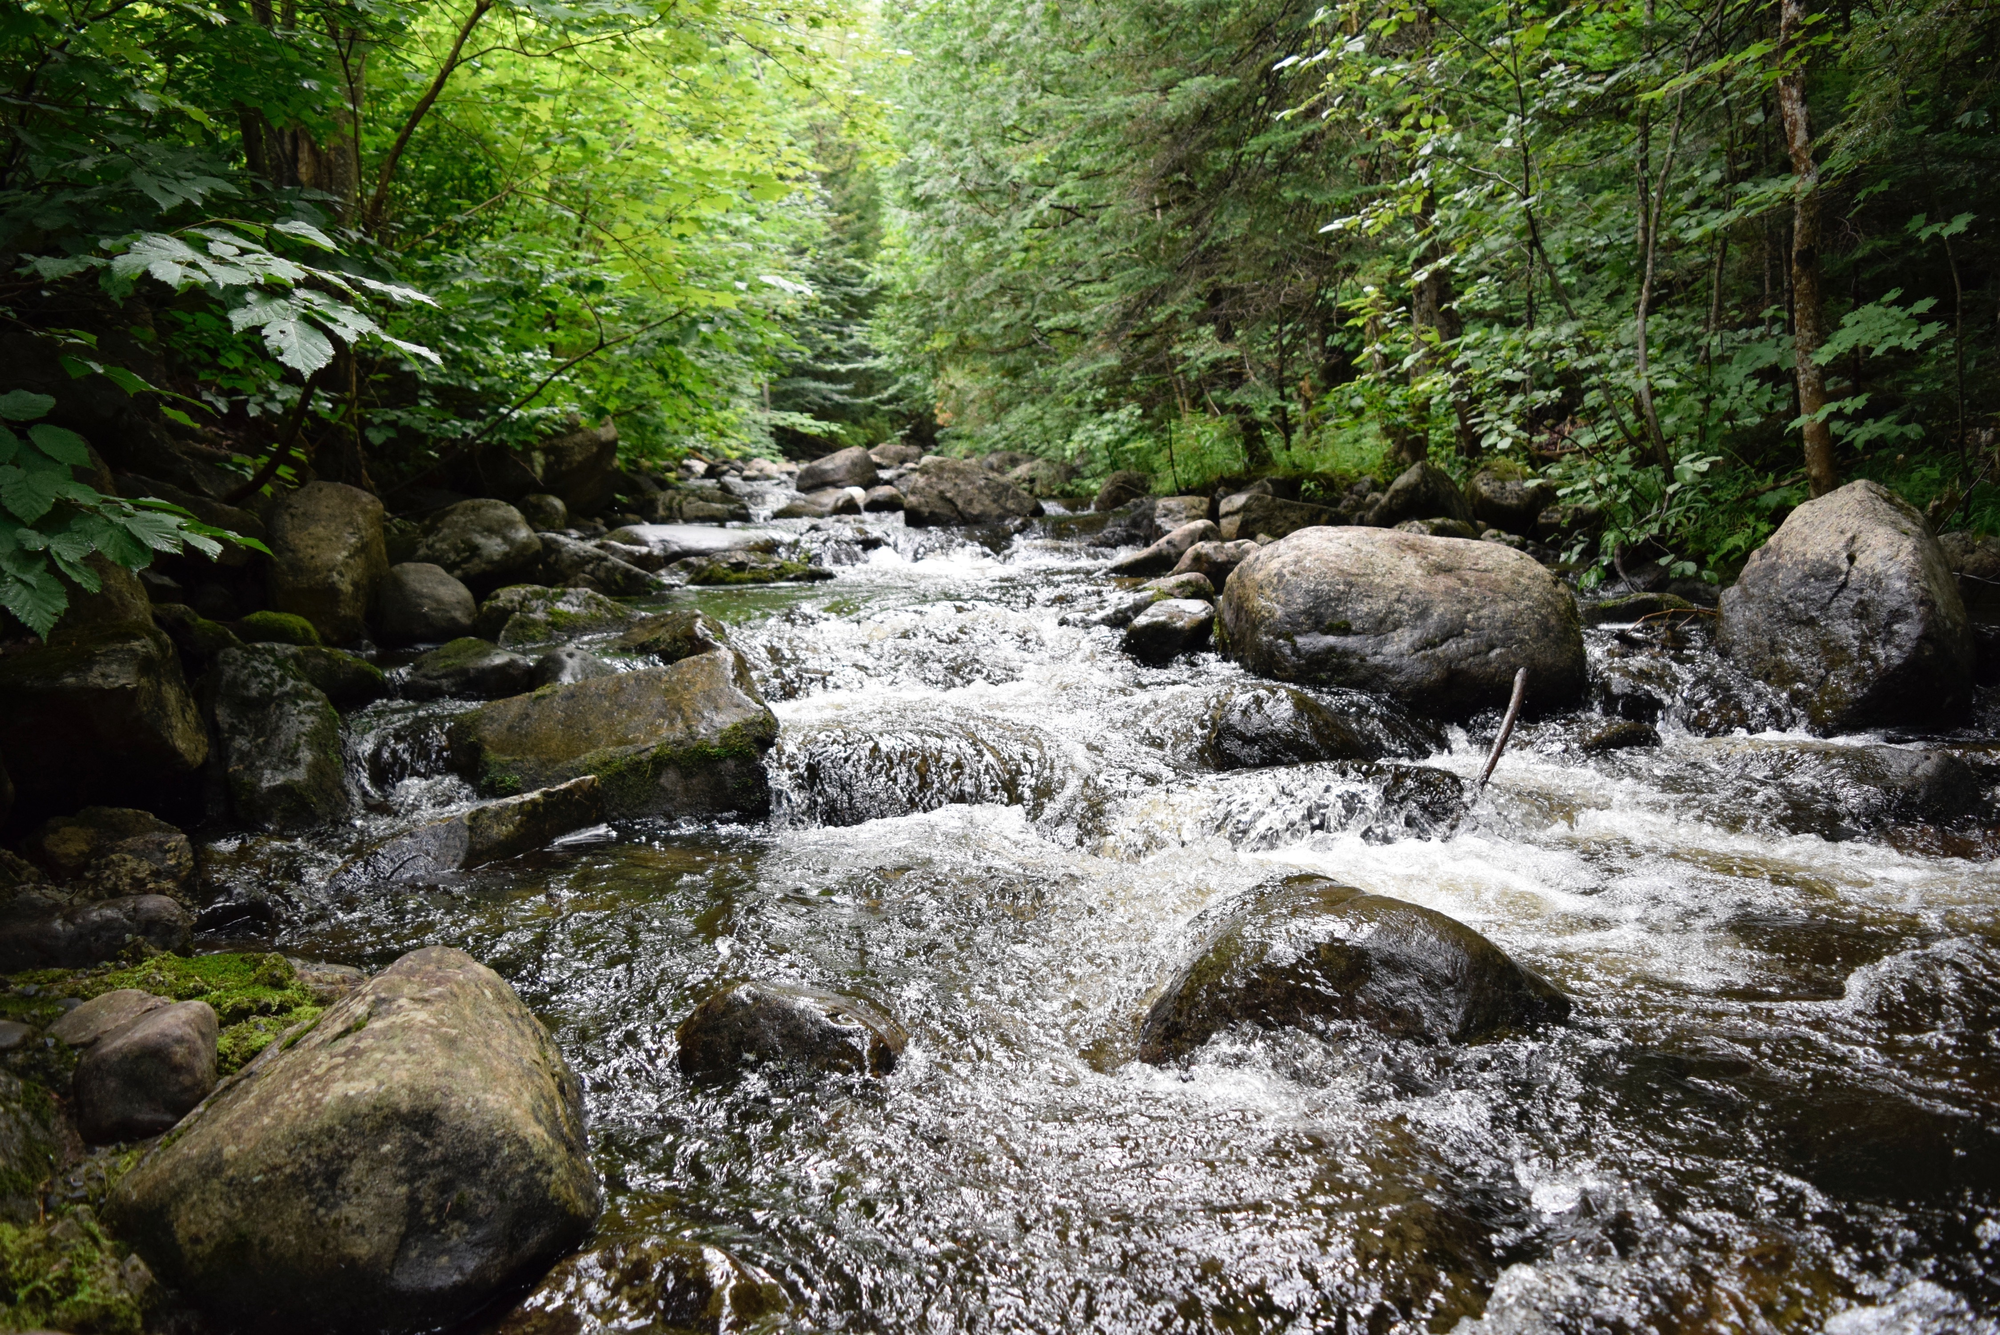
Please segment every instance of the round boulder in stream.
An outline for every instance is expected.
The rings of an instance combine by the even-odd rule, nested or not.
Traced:
[[[896,1023],[867,1004],[842,995],[779,983],[745,982],[730,986],[704,1000],[676,1031],[682,1072],[699,1079],[726,1079],[751,1066],[769,1065],[821,1074],[888,1075],[906,1045],[906,1035]]]
[[[1042,505],[1026,492],[972,461],[934,457],[901,481],[905,501],[905,522],[911,528],[992,524],[1042,513]]]
[[[196,1305],[235,1324],[276,1329],[404,1331],[437,1327],[465,1316],[507,1286],[533,1276],[584,1238],[601,1207],[601,1192],[587,1153],[580,1083],[549,1036],[504,980],[460,951],[434,946],[406,955],[328,1010],[312,1030],[272,1045],[188,1117],[119,1182],[108,1205],[119,1234]]]
[[[714,1247],[690,1241],[648,1238],[614,1245],[565,1260],[494,1329],[494,1335],[582,1335],[587,1331],[673,1331],[736,1332],[786,1309],[784,1291],[770,1275]]]
[[[1569,1015],[1569,1000],[1547,981],[1519,965],[1485,937],[1443,914],[1388,897],[1371,895],[1318,876],[1298,874],[1259,895],[1210,934],[1196,958],[1172,981],[1144,1019],[1138,1057],[1154,1065],[1186,1057],[1217,1033],[1242,1024],[1265,1029],[1311,1028],[1327,1024],[1358,1023],[1392,1038],[1457,1042]]]
[[[1257,675],[1302,684],[1349,687],[1386,694],[1423,713],[1454,718],[1507,704],[1516,669],[1528,669],[1528,704],[1537,708],[1561,707],[1581,697],[1588,677],[1580,620],[1573,596],[1532,558],[1499,544],[1357,527],[1314,527],[1294,533],[1250,554],[1231,575],[1218,606],[1218,639]]]

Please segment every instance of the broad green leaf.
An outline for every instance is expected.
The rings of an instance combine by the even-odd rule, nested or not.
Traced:
[[[56,405],[53,397],[16,389],[0,395],[0,419],[15,421],[32,421],[45,416]]]
[[[78,433],[42,422],[28,428],[28,436],[40,450],[52,458],[75,467],[89,467],[91,461],[87,442]]]

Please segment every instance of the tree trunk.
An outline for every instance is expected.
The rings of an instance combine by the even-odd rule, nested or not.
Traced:
[[[1804,84],[1803,57],[1794,59],[1792,48],[1803,27],[1805,15],[1801,0],[1781,0],[1780,39],[1781,74],[1777,89],[1784,133],[1795,172],[1793,233],[1790,264],[1798,405],[1803,420],[1804,460],[1811,495],[1822,496],[1839,485],[1830,425],[1819,417],[1826,404],[1823,370],[1814,358],[1824,339],[1824,321],[1819,272],[1820,201]]]
[[[1423,268],[1413,285],[1412,310],[1413,332],[1420,341],[1420,354],[1411,371],[1412,381],[1431,374],[1443,360],[1452,357],[1450,349],[1462,332],[1455,305],[1455,292],[1442,248],[1435,236],[1428,199],[1419,220],[1429,239],[1422,253]],[[1472,425],[1470,405],[1463,378],[1454,373],[1448,379],[1457,448],[1462,457],[1475,458],[1479,453],[1477,436]],[[1415,406],[1419,434],[1427,435],[1430,402],[1427,398]],[[1419,462],[1427,452],[1427,446],[1409,462]]]

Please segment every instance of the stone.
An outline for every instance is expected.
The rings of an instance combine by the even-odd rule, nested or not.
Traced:
[[[1156,598],[1213,600],[1216,590],[1207,576],[1195,573],[1164,575],[1146,582],[1141,588],[1155,593]]]
[[[616,493],[618,437],[615,425],[608,418],[597,427],[580,427],[544,443],[537,450],[540,460],[540,474],[545,491],[561,500],[571,515],[596,515],[610,505]]]
[[[1819,733],[1950,722],[1963,714],[1970,700],[1974,651],[1966,611],[1947,561],[1922,515],[1876,482],[1860,480],[1798,507],[1764,546],[1755,551],[1721,601],[1720,648],[1751,675],[1789,694]]]
[[[1209,519],[1210,503],[1207,497],[1192,495],[1159,497],[1154,506],[1154,520],[1162,531],[1171,531],[1184,525]]]
[[[805,504],[813,509],[816,517],[861,514],[866,492],[862,488],[822,488],[806,494],[802,498]]]
[[[906,506],[902,492],[895,487],[888,485],[878,485],[867,490],[862,503],[862,511],[873,513],[902,512]]]
[[[1475,521],[1475,514],[1464,493],[1446,472],[1427,460],[1413,465],[1397,477],[1370,510],[1367,522],[1375,526],[1391,528],[1407,519],[1453,519],[1469,525]]]
[[[534,585],[516,585],[501,589],[485,599],[475,624],[475,635],[509,649],[546,646],[574,637],[614,630],[635,620],[639,614],[591,589],[551,589]]]
[[[1580,620],[1573,596],[1532,558],[1498,544],[1427,537],[1388,530],[1344,527],[1305,529],[1262,548],[1238,565],[1219,600],[1218,638],[1226,639],[1226,651],[1259,676],[1299,684],[1349,687],[1386,694],[1422,714],[1452,719],[1508,703],[1516,669],[1528,669],[1527,703],[1536,710],[1568,705],[1583,695],[1587,674]]]
[[[473,499],[456,503],[428,519],[412,560],[438,566],[476,593],[534,573],[542,557],[542,543],[516,508],[500,500]]]
[[[446,642],[471,633],[477,613],[477,603],[469,588],[444,568],[432,562],[414,561],[395,565],[389,568],[378,594],[377,633],[384,642],[398,645]]]
[[[1171,571],[1190,548],[1198,543],[1217,541],[1219,532],[1214,524],[1203,518],[1175,528],[1145,548],[1115,559],[1107,567],[1107,573],[1116,576],[1155,575]]]
[[[37,1031],[31,1025],[18,1021],[0,1021],[0,1053],[17,1051],[23,1048],[36,1037]]]
[[[1658,747],[1662,744],[1657,728],[1646,722],[1620,719],[1589,729],[1578,742],[1579,749],[1589,755],[1625,749]]]
[[[1120,470],[1112,473],[1101,486],[1095,497],[1091,508],[1101,513],[1119,509],[1134,500],[1147,496],[1152,488],[1150,475],[1130,470]]]
[[[90,630],[69,641],[19,646],[0,655],[0,748],[15,786],[15,818],[35,818],[98,803],[171,813],[199,813],[198,774],[209,753],[209,740],[171,640],[153,625],[134,625]]]
[[[535,661],[475,637],[462,637],[420,656],[410,665],[400,685],[401,693],[408,698],[424,700],[450,697],[491,699],[520,694],[534,686]]]
[[[311,621],[299,615],[267,610],[247,614],[234,624],[233,630],[240,642],[245,643],[316,647],[323,645],[323,639]]]
[[[1557,501],[1554,486],[1542,479],[1504,476],[1490,469],[1482,469],[1471,478],[1465,490],[1465,497],[1470,507],[1472,520],[1484,528],[1493,528],[1524,537],[1534,537],[1539,514]]]
[[[746,550],[720,552],[711,556],[689,556],[675,562],[671,568],[684,582],[694,585],[733,585],[826,580],[835,578],[831,570],[813,564],[802,554],[785,555]]]
[[[137,989],[119,988],[86,1001],[57,1019],[48,1029],[48,1035],[73,1048],[87,1048],[106,1035],[172,1003],[167,999]]]
[[[916,463],[922,456],[922,452],[918,447],[895,441],[888,441],[873,447],[869,452],[871,457],[879,468],[903,467]]]
[[[1407,519],[1393,526],[1399,531],[1416,533],[1429,536],[1454,538],[1469,540],[1480,539],[1483,535],[1472,525],[1453,518]]]
[[[361,638],[376,589],[388,568],[384,536],[384,507],[374,495],[344,484],[316,480],[278,498],[269,511],[268,542],[272,555],[267,579],[272,608],[307,618],[326,642],[341,645]]]
[[[754,1066],[775,1066],[789,1073],[884,1076],[892,1071],[907,1042],[902,1028],[864,1001],[820,990],[768,982],[743,982],[725,988],[705,999],[677,1029],[680,1069],[691,1078],[726,1079]]]
[[[274,646],[248,646],[222,652],[207,682],[208,707],[213,718],[225,785],[233,812],[243,822],[273,833],[296,833],[346,818],[351,808],[344,782],[344,756],[339,715],[329,700]]]
[[[1046,459],[1032,459],[1004,473],[1008,481],[1030,495],[1040,499],[1050,499],[1068,494],[1075,471],[1068,464]]]
[[[203,670],[222,649],[239,645],[243,642],[229,626],[203,617],[186,605],[168,603],[153,606],[153,620],[169,636],[187,668],[196,675]]]
[[[1283,537],[1304,528],[1334,525],[1343,522],[1340,513],[1327,507],[1282,499],[1266,494],[1251,492],[1225,498],[1220,507],[1219,535],[1223,541],[1251,540],[1260,536]]]
[[[339,709],[356,708],[384,697],[388,689],[384,673],[373,664],[351,653],[326,647],[302,647],[287,645],[262,646],[286,661]]]
[[[486,795],[509,795],[557,785],[586,773],[604,780],[604,810],[612,818],[646,815],[762,814],[770,801],[761,757],[776,739],[777,721],[758,694],[746,662],[737,651],[725,649],[691,656],[669,665],[553,687],[485,706],[453,721],[447,733],[454,765]]]
[[[82,968],[116,958],[134,941],[160,951],[185,950],[191,937],[192,916],[183,905],[163,895],[144,895],[75,903],[31,890],[16,894],[0,908],[0,973],[42,968]]]
[[[571,646],[564,646],[545,654],[534,660],[530,686],[535,688],[586,680],[613,674],[617,669],[590,652]]]
[[[357,990],[366,983],[368,975],[357,967],[326,962],[310,961],[287,957],[292,967],[295,982],[306,990],[317,1004],[331,1005]]]
[[[1324,877],[1298,874],[1257,894],[1213,930],[1147,1013],[1140,1031],[1139,1059],[1156,1066],[1187,1057],[1214,1035],[1239,1026],[1313,1031],[1351,1022],[1388,1037],[1434,1042],[1462,1041],[1569,1016],[1568,998],[1474,930],[1434,910],[1339,885]]]
[[[900,483],[905,499],[905,523],[912,527],[929,527],[994,524],[1042,513],[1041,503],[1011,483],[969,460],[937,459],[926,461]]]
[[[801,493],[810,493],[828,488],[871,487],[877,483],[877,464],[868,451],[860,447],[849,447],[818,459],[800,469],[794,484]]]
[[[1125,628],[1122,641],[1125,651],[1143,662],[1162,666],[1181,653],[1198,649],[1207,643],[1214,623],[1214,606],[1205,600],[1168,598],[1154,603],[1136,616]]]
[[[1107,519],[1097,533],[1088,539],[1087,545],[1093,547],[1146,546],[1163,534],[1155,521],[1156,499],[1148,496],[1130,502],[1126,508]]]
[[[665,567],[667,562],[649,547],[626,544],[605,538],[596,540],[592,545],[601,553],[625,562],[649,574],[656,573]]]
[[[538,849],[571,832],[603,823],[603,788],[596,775],[584,775],[565,784],[481,805],[460,815],[425,825],[384,842],[341,868],[330,883],[339,892],[362,890],[381,885],[433,883],[454,873]]]
[[[72,1096],[79,1129],[86,1142],[99,1144],[148,1138],[170,1130],[214,1089],[217,1078],[217,1014],[205,1001],[187,1001],[151,1010],[100,1037],[89,1048],[73,1075]]]
[[[1170,573],[1176,576],[1191,573],[1204,574],[1215,589],[1220,590],[1240,562],[1259,548],[1253,540],[1197,542],[1185,551]]]
[[[180,897],[186,894],[195,870],[192,846],[184,833],[148,812],[129,808],[88,807],[70,817],[51,818],[43,825],[29,847],[36,860],[59,880],[82,883],[87,898],[110,898],[133,894],[156,893]]]
[[[977,462],[986,469],[1004,476],[1019,468],[1035,461],[1035,457],[1018,451],[999,450],[980,457]]]
[[[614,596],[642,596],[655,590],[657,582],[647,571],[603,550],[599,546],[554,533],[538,534],[542,552],[540,575],[544,583],[563,587],[592,589]]]
[[[782,1288],[770,1275],[710,1245],[651,1237],[615,1244],[561,1261],[536,1289],[492,1328],[492,1335],[580,1335],[601,1331],[666,1331],[729,1335],[756,1328],[788,1307]]]
[[[773,512],[774,519],[824,519],[833,515],[833,500],[837,497],[843,497],[845,493],[837,491],[825,491],[809,496],[801,496],[790,500]]]
[[[1591,626],[1635,623],[1674,614],[1684,614],[1681,620],[1696,613],[1694,605],[1683,598],[1664,593],[1636,593],[1592,604],[1581,609],[1584,624]]]
[[[1443,737],[1365,696],[1344,701],[1341,711],[1295,687],[1262,683],[1245,683],[1216,691],[1199,718],[1198,760],[1220,771],[1333,761],[1372,761],[1396,758],[1419,758],[1444,747]]]
[[[694,608],[682,608],[648,617],[603,647],[611,652],[651,657],[663,664],[670,664],[695,655],[728,646],[729,637],[725,627],[708,615]]]
[[[456,949],[430,947],[408,954],[330,1008],[311,1029],[271,1045],[118,1181],[106,1207],[116,1231],[195,1306],[227,1322],[270,1328],[411,1331],[461,1320],[511,1285],[532,1279],[586,1236],[601,1207],[601,1190],[588,1157],[580,1083],[545,1030],[502,978]]]
[[[514,501],[515,506],[531,529],[537,532],[566,529],[569,522],[568,508],[559,497],[543,492],[537,492],[522,496]]]

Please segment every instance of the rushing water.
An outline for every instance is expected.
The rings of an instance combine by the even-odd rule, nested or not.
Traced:
[[[1062,537],[1060,524],[979,543],[870,522],[818,540],[840,577],[814,587],[678,593],[728,622],[785,726],[770,760],[775,812],[758,826],[624,823],[435,888],[327,897],[326,875],[358,845],[471,800],[439,762],[440,705],[379,704],[353,719],[352,767],[371,814],[329,844],[244,841],[215,849],[215,880],[284,888],[278,944],[289,952],[376,967],[424,943],[460,945],[504,974],[548,1024],[587,1084],[594,1153],[608,1189],[600,1242],[658,1234],[710,1242],[779,1279],[792,1302],[776,1328],[922,1332],[1083,1329],[1389,1331],[1986,1330],[1999,1309],[2000,887],[1977,810],[1948,828],[1881,795],[1927,748],[1898,738],[1818,741],[1780,730],[1706,738],[1694,726],[1784,727],[1783,707],[1730,676],[1694,631],[1591,631],[1599,709],[1622,709],[1615,681],[1650,673],[1667,697],[1660,748],[1590,756],[1578,744],[1594,713],[1530,723],[1469,810],[1422,797],[1458,787],[1409,759],[1212,772],[1202,764],[1201,718],[1243,675],[1210,655],[1145,669],[1118,652],[1115,632],[1078,623],[1103,600],[1102,556]],[[1568,1026],[1455,1048],[1277,1034],[1218,1038],[1184,1069],[1131,1062],[1138,1018],[1211,913],[1273,874],[1305,868],[1458,917],[1560,984],[1578,1003]],[[674,1027],[720,979],[799,981],[871,998],[911,1031],[904,1063],[884,1082],[693,1087],[675,1066]],[[1449,732],[1423,766],[1470,779],[1492,734],[1492,720]],[[1398,738],[1424,731],[1383,706],[1345,700]],[[1992,782],[1981,741],[1961,737],[1962,778]]]

